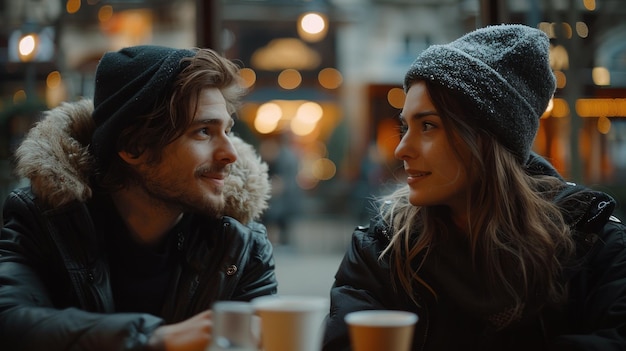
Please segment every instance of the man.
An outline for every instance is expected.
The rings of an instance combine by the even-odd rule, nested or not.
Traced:
[[[218,300],[246,300],[277,292],[273,255],[265,228],[256,221],[267,206],[269,191],[266,166],[250,146],[231,134],[234,113],[241,94],[236,64],[207,49],[183,50],[154,46],[136,46],[105,54],[97,67],[93,104],[90,100],[64,104],[49,112],[29,133],[16,152],[18,174],[30,180],[30,187],[12,191],[3,208],[4,225],[0,234],[0,346],[4,350],[204,350],[210,343],[212,303]]]

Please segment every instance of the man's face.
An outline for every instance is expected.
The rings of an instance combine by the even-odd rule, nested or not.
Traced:
[[[140,184],[151,197],[157,200],[156,204],[165,206],[175,210],[188,211],[216,215],[220,213],[224,206],[223,188],[225,179],[229,174],[229,165],[237,160],[237,154],[228,136],[234,123],[228,112],[225,100],[221,92],[216,88],[205,88],[200,92],[197,109],[191,124],[187,130],[178,138],[164,148],[161,161],[157,164],[150,165],[142,164],[137,169],[143,180]]]

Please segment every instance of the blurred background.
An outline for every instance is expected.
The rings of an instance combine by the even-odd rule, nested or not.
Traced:
[[[394,186],[402,166],[392,156],[399,139],[395,119],[403,104],[402,77],[414,58],[430,44],[446,43],[475,28],[495,23],[522,23],[542,29],[551,37],[551,63],[558,82],[558,91],[542,119],[534,150],[548,158],[566,178],[609,192],[622,204],[618,211],[622,219],[626,202],[626,6],[622,0],[213,0],[0,0],[0,196],[2,201],[12,188],[25,182],[12,174],[12,152],[42,112],[64,102],[92,96],[95,68],[103,52],[137,44],[154,44],[178,47],[210,47],[239,62],[248,91],[234,131],[255,146],[270,168],[274,196],[263,220],[276,247],[278,272],[284,292],[311,292],[325,295],[355,225],[367,223],[370,199]]]

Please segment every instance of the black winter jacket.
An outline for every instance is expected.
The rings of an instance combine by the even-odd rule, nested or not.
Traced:
[[[159,316],[142,313],[116,313],[111,288],[110,273],[101,232],[94,227],[94,219],[102,210],[94,199],[95,191],[87,181],[92,165],[86,141],[93,130],[91,101],[85,100],[63,105],[47,113],[47,117],[31,130],[18,151],[17,172],[30,180],[31,186],[13,191],[3,205],[3,225],[0,235],[0,349],[4,351],[23,350],[142,350],[151,334],[159,325],[183,320],[209,308],[217,300],[249,300],[258,296],[276,293],[277,287],[272,249],[264,227],[255,221],[265,208],[269,193],[267,167],[248,144],[233,136],[238,156],[226,185],[227,215],[220,219],[210,219],[196,214],[185,218],[192,223],[176,234],[175,246],[177,251],[173,276],[177,283],[170,288]]]
[[[565,217],[571,224],[577,245],[577,262],[564,273],[569,279],[569,301],[565,307],[544,307],[541,311],[503,329],[496,330],[479,317],[481,309],[491,309],[493,304],[473,283],[476,277],[463,265],[465,261],[454,254],[441,258],[429,267],[423,279],[436,286],[437,300],[421,285],[416,285],[419,306],[411,300],[394,279],[394,274],[389,265],[389,256],[379,260],[379,255],[389,243],[388,230],[379,220],[373,220],[368,227],[357,227],[353,234],[351,246],[346,253],[335,277],[335,282],[331,290],[331,308],[327,322],[323,351],[349,350],[349,336],[344,317],[348,312],[370,309],[406,310],[416,313],[419,319],[415,329],[412,350],[479,350],[483,351],[518,350],[573,350],[626,351],[626,227],[612,213],[616,202],[608,195],[569,183],[558,199],[564,205]],[[557,174],[544,160],[534,155],[529,167],[530,173]],[[445,244],[455,253],[462,254],[457,242]]]

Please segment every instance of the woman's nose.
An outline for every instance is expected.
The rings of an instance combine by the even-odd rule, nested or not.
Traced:
[[[407,145],[406,134],[401,138],[401,139],[399,143],[396,147],[394,151],[394,155],[396,159],[401,160],[405,160],[411,157],[409,146]]]

